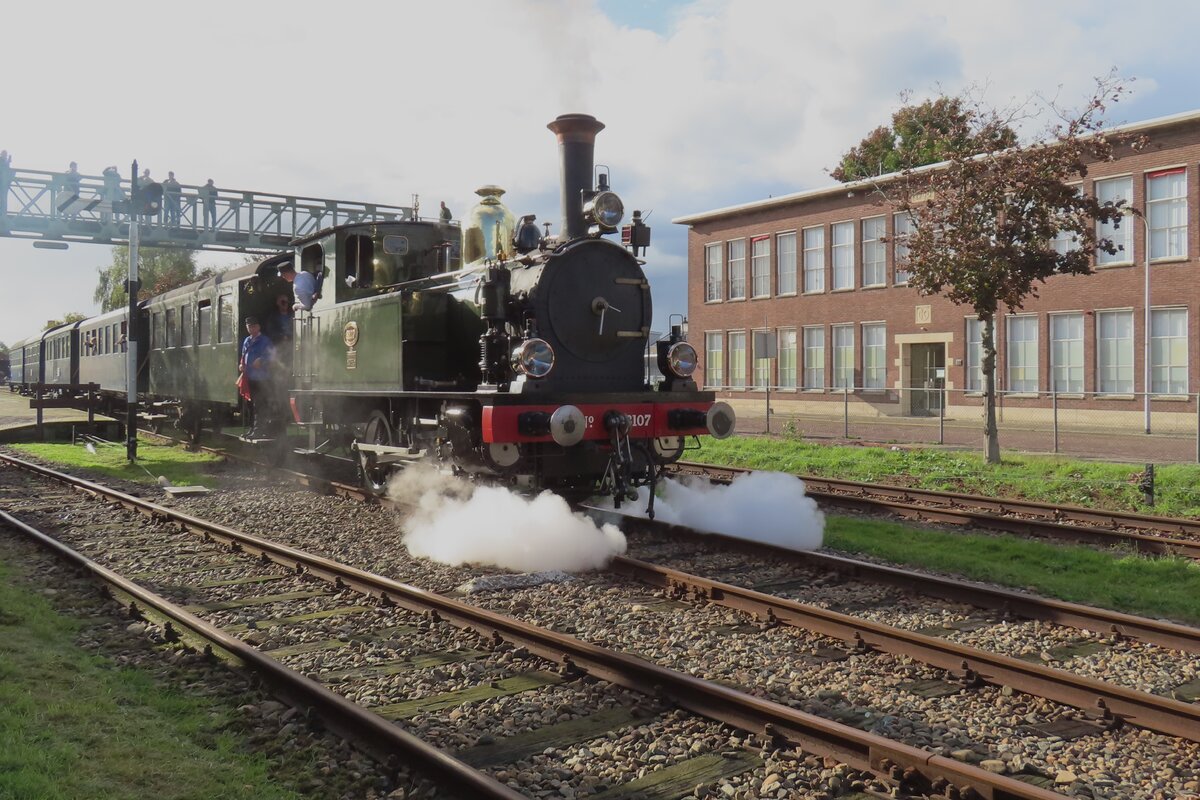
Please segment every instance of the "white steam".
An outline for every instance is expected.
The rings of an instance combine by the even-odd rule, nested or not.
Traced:
[[[464,480],[443,474],[430,467],[415,465],[404,470],[389,486],[389,496],[414,508],[402,523],[405,544],[412,555],[451,565],[482,564],[526,572],[554,570],[575,571],[601,568],[627,549],[625,536],[611,523],[598,527],[590,520],[572,512],[565,500],[547,491],[531,499],[497,487],[477,487]]]
[[[713,485],[702,479],[666,480],[661,484],[661,493],[655,500],[655,514],[657,520],[701,530],[780,546],[796,550],[815,550],[822,545],[825,519],[815,500],[805,495],[803,482],[794,476],[775,472],[753,472],[740,475],[727,485]],[[644,516],[649,491],[641,488],[634,513]]]

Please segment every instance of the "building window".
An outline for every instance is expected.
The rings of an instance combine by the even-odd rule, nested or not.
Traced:
[[[862,286],[880,286],[886,284],[886,249],[883,240],[886,233],[886,222],[883,216],[862,220],[863,259],[863,269]]]
[[[745,240],[736,240],[728,243],[729,295],[729,300],[746,299],[745,249]]]
[[[824,327],[803,328],[804,358],[804,370],[803,389],[824,389],[825,362]]]
[[[770,334],[769,330],[754,331],[753,348],[753,387],[760,389],[768,386],[770,378],[770,360],[762,350]]]
[[[855,354],[854,325],[834,325],[832,329],[833,361],[833,387],[840,389],[853,389],[855,385],[854,380]]]
[[[728,333],[729,368],[728,385],[733,388],[743,388],[746,384],[746,333],[742,331]]]
[[[778,332],[778,381],[781,388],[796,388],[797,348],[797,333],[795,329],[783,329]]]
[[[770,297],[770,236],[760,236],[751,240],[751,258],[752,296],[756,298]]]
[[[1033,393],[1038,391],[1038,320],[1036,316],[1011,316],[1007,318],[1007,343],[1008,389],[1013,392],[1022,393]]]
[[[906,211],[894,214],[893,220],[894,230],[894,249],[895,285],[905,285],[909,282],[910,274],[907,269],[909,254],[908,237],[914,232],[912,220]]]
[[[1051,248],[1060,255],[1065,255],[1070,252],[1078,249],[1078,235],[1071,231],[1060,229],[1055,238],[1051,240]],[[1076,184],[1070,187],[1077,196],[1081,190],[1081,186]]]
[[[1155,394],[1186,394],[1188,390],[1187,310],[1182,308],[1152,310],[1151,323],[1151,391]]]
[[[1082,393],[1084,389],[1083,314],[1056,314],[1050,316],[1051,346],[1050,350],[1051,372],[1051,391],[1058,393]]]
[[[833,290],[854,288],[854,224],[850,222],[833,224],[832,232]]]
[[[1133,311],[1128,311],[1097,312],[1097,327],[1098,391],[1103,394],[1133,394],[1134,388]]]
[[[825,292],[825,260],[824,227],[815,227],[803,230],[804,257],[804,293],[811,293]]]
[[[777,293],[783,295],[796,293],[796,233],[791,233],[778,234],[776,239],[777,251]]]
[[[881,390],[885,388],[886,382],[886,325],[882,323],[872,323],[862,325],[863,355],[863,388],[873,390]]]
[[[1096,251],[1096,265],[1123,263],[1132,261],[1132,225],[1127,220],[1118,228],[1112,222],[1106,223],[1097,222],[1097,237],[1101,239],[1110,239],[1117,248],[1116,254],[1110,254],[1100,249]],[[1097,180],[1095,184],[1096,197],[1101,204],[1116,203],[1123,200],[1128,204],[1132,198],[1132,177],[1125,177],[1105,180]]]
[[[723,385],[724,362],[723,345],[723,333],[717,332],[710,332],[705,334],[706,346],[706,357],[704,374],[705,386],[715,388]]]
[[[1150,259],[1187,257],[1187,185],[1185,167],[1172,169],[1149,173],[1147,177],[1147,203],[1150,232]]]
[[[983,357],[983,321],[978,319],[967,319],[966,323],[965,352],[966,357],[965,376],[965,392],[984,392],[982,367]]]
[[[714,244],[705,246],[705,302],[716,302],[723,300],[722,262],[721,258],[722,250],[722,244]]]

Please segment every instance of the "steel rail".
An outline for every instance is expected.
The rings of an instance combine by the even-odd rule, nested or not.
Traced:
[[[654,696],[664,697],[687,710],[810,752],[892,780],[903,790],[957,792],[959,797],[992,800],[1062,800],[1059,794],[949,758],[835,722],[578,639],[476,607],[428,591],[187,515],[91,482],[1,454],[1,460],[82,489],[230,545],[234,549],[263,558],[394,605],[444,621],[498,641],[510,641],[547,660],[561,664],[567,674],[583,674]]]
[[[780,623],[845,641],[860,651],[874,650],[908,657],[952,673],[967,685],[983,683],[1010,688],[1084,710],[1112,723],[1122,722],[1200,743],[1200,705],[1154,695],[961,644],[786,599],[626,557],[616,557],[610,568],[679,596],[688,596],[755,615],[771,624]]]
[[[1132,546],[1142,554],[1177,555],[1200,561],[1200,523],[1176,518],[1148,516],[1028,501],[1011,500],[811,476],[796,475],[804,482],[806,493],[821,502],[870,511],[883,509],[902,517],[919,521],[966,525],[1024,535],[1032,533],[1049,537],[1114,546]],[[673,470],[678,473],[705,476],[719,483],[753,470],[678,461]],[[1159,531],[1167,531],[1196,536],[1195,540],[1133,532],[1120,527]]]
[[[715,533],[701,532],[662,522],[623,515],[610,510],[588,507],[587,512],[595,518],[619,522],[627,531],[631,528],[684,541],[710,541],[722,549],[757,553],[776,561],[788,561],[810,569],[831,572],[983,608],[993,609],[1020,617],[1047,621],[1074,628],[1118,636],[1191,653],[1200,653],[1200,628],[1027,594],[1017,591],[968,582],[819,552],[795,550],[780,546]]]
[[[131,600],[134,605],[168,620],[168,635],[179,633],[169,629],[175,625],[206,643],[206,652],[216,648],[253,669],[275,693],[297,707],[313,707],[330,728],[393,767],[398,766],[400,756],[417,761],[421,767],[445,778],[455,786],[476,796],[506,800],[524,800],[525,796],[404,730],[391,722],[333,692],[317,682],[285,667],[281,662],[215,627],[166,599],[102,566],[62,543],[1,510],[0,523],[21,532],[64,559],[85,570]]]

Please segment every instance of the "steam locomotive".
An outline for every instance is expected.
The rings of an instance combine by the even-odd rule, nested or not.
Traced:
[[[575,498],[607,493],[618,505],[645,484],[653,489],[663,465],[676,461],[698,436],[728,437],[736,422],[731,407],[697,388],[691,377],[698,356],[676,325],[662,341],[650,343],[651,292],[636,251],[649,245],[649,230],[636,210],[619,243],[606,237],[619,231],[625,209],[602,171],[593,186],[595,137],[605,126],[589,115],[561,115],[548,126],[560,143],[563,227],[556,238],[543,233],[532,214],[516,219],[502,204],[498,187],[483,187],[481,202],[462,228],[444,221],[415,220],[346,224],[293,242],[293,250],[150,299],[140,307],[150,346],[138,377],[140,390],[156,409],[171,408],[188,429],[231,415],[239,405],[234,385],[244,320],[250,316],[268,319],[280,297],[295,298],[279,269],[286,264],[310,273],[321,288],[311,308],[298,312],[289,334],[277,343],[285,383],[278,395],[296,424],[308,431],[307,453],[347,454],[357,461],[365,486],[381,493],[394,466],[430,459],[529,489],[548,489]],[[96,383],[113,399],[127,390],[123,363],[128,312],[118,311],[25,341],[20,353],[58,358],[52,375],[25,356],[16,373],[29,382]]]

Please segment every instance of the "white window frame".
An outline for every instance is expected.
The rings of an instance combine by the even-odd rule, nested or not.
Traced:
[[[756,298],[767,298],[771,296],[771,235],[763,235],[751,238],[751,297]]]
[[[776,234],[776,291],[778,296],[790,296],[797,294],[797,231],[788,231]]]
[[[1050,243],[1051,248],[1058,254],[1063,255],[1078,249],[1078,235],[1072,232],[1060,230],[1056,236]],[[1073,190],[1077,195],[1082,189],[1082,185],[1079,183],[1071,183],[1066,185]]]
[[[826,260],[825,253],[825,226],[815,226],[803,229],[803,293],[808,294],[825,293]]]
[[[855,390],[855,368],[856,364],[855,353],[855,324],[836,324],[831,326],[832,364],[833,371],[832,380],[832,387],[837,390],[850,391]]]
[[[1033,394],[1038,392],[1040,387],[1039,352],[1040,325],[1037,314],[1023,314],[1006,316],[1006,388],[1011,392],[1019,394]],[[1024,334],[1033,331],[1033,338],[1014,339],[1014,334],[1018,332]]]
[[[862,231],[862,288],[886,286],[887,277],[886,248],[883,240],[886,236],[886,216],[877,216],[863,219],[861,223]]]
[[[1096,310],[1096,374],[1097,394],[1124,396],[1134,394],[1136,385],[1135,321],[1133,309]],[[1129,337],[1103,337],[1104,321],[1118,315],[1124,316],[1128,321]],[[1128,377],[1127,382],[1121,380],[1120,375],[1122,371],[1127,371]],[[1106,365],[1105,360],[1110,356],[1115,356],[1114,363]]]
[[[745,330],[732,330],[727,332],[726,342],[728,358],[727,383],[728,387],[734,389],[744,389],[746,385],[746,371],[747,335]],[[740,342],[740,346],[735,345]]]
[[[1188,395],[1189,384],[1188,308],[1177,307],[1151,308],[1151,391],[1155,396]],[[1163,319],[1182,319],[1182,331],[1177,333],[1164,332],[1158,323]]]
[[[777,367],[779,388],[793,390],[797,388],[797,353],[798,337],[796,328],[779,328],[777,332],[778,348]],[[790,343],[790,347],[784,346]]]
[[[901,268],[908,265],[909,259],[909,247],[907,243],[907,237],[912,234],[914,226],[910,215],[906,212],[895,212],[893,216],[893,251],[894,273],[894,286],[908,285],[911,274],[909,270]]]
[[[823,391],[825,387],[825,326],[807,326],[802,329],[803,365],[803,379],[802,388],[811,391]],[[814,342],[810,345],[810,335],[814,340],[819,338],[819,343]]]
[[[1150,229],[1149,252],[1151,261],[1178,260],[1188,258],[1188,224],[1187,167],[1180,166],[1151,171],[1146,174],[1146,218]],[[1171,178],[1181,178],[1173,193],[1155,197],[1156,189],[1172,184]]]
[[[1050,363],[1050,391],[1057,394],[1083,394],[1085,387],[1086,356],[1084,338],[1085,325],[1083,312],[1063,312],[1048,314],[1048,322],[1050,341],[1049,355]],[[1070,324],[1078,326],[1076,331],[1062,331],[1062,324]],[[1059,336],[1065,332],[1073,335],[1067,336]]]
[[[751,372],[752,388],[762,390],[770,385],[771,377],[771,360],[760,355],[755,348],[759,333],[770,335],[770,330],[766,328],[760,328],[751,331],[750,354],[752,359]]]
[[[746,300],[746,254],[745,239],[735,239],[726,243],[726,247],[729,282],[729,300]]]
[[[704,249],[705,269],[705,303],[720,302],[724,299],[723,294],[723,278],[724,266],[723,262],[724,242],[705,245]]]
[[[983,337],[984,325],[982,320],[978,318],[966,318],[965,323],[965,334],[964,338],[965,348],[964,386],[967,393],[984,393],[986,389],[983,379],[984,375],[982,365],[984,351],[983,346]],[[977,338],[972,339],[973,333],[978,333]]]
[[[1096,234],[1099,239],[1110,238],[1118,247],[1117,253],[1109,254],[1098,248],[1095,252],[1096,265],[1100,267],[1131,264],[1134,258],[1133,249],[1132,226],[1126,218],[1118,229],[1111,223],[1096,222]],[[1102,204],[1109,201],[1115,202],[1122,199],[1126,201],[1126,208],[1132,202],[1133,188],[1133,175],[1124,175],[1095,180],[1095,198]]]
[[[831,227],[832,280],[831,291],[847,291],[855,288],[855,225],[853,221],[833,223]]]
[[[882,391],[886,390],[887,370],[887,335],[885,322],[869,322],[861,324],[862,350],[862,386],[865,391]],[[871,342],[875,338],[879,338],[879,342]]]
[[[706,388],[719,388],[724,386],[725,361],[724,333],[723,331],[705,331],[705,355],[704,380]],[[716,368],[712,368],[715,360]],[[716,347],[712,347],[715,341]]]

